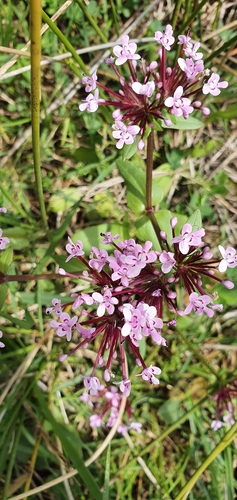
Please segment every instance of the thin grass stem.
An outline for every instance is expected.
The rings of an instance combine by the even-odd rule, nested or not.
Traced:
[[[32,130],[32,141],[33,157],[36,187],[42,220],[45,232],[47,233],[48,229],[47,217],[46,212],[43,193],[41,172],[40,155],[40,93],[41,89],[40,82],[40,72],[41,50],[41,39],[40,35],[41,23],[41,4],[40,0],[30,0],[30,24],[31,46],[31,108]]]

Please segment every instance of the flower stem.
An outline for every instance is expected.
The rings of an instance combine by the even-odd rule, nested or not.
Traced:
[[[152,129],[147,140],[147,149],[146,172],[146,205],[145,210],[146,214],[150,221],[153,227],[161,247],[162,249],[162,240],[160,236],[160,228],[154,214],[154,211],[152,205],[152,182],[153,160],[154,138],[154,132]]]
[[[48,232],[48,227],[46,211],[44,201],[42,183],[40,161],[40,71],[41,49],[41,40],[40,36],[41,22],[41,4],[40,0],[30,0],[30,24],[31,46],[31,109],[32,131],[32,141],[33,157],[36,187],[42,220],[45,232]]]

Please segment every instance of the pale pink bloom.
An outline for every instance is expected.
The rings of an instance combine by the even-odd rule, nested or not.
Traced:
[[[124,304],[122,307],[122,311],[124,316],[125,322],[121,330],[122,335],[125,337],[131,334],[135,334],[137,340],[141,340],[142,336],[141,335],[141,329],[145,324],[144,308],[143,307],[144,304],[140,303],[136,309],[132,304],[127,303],[129,304]]]
[[[91,395],[97,395],[99,390],[101,390],[101,385],[99,380],[97,377],[89,376],[87,377],[83,377],[84,379],[84,385]]]
[[[225,423],[219,420],[213,420],[211,424],[211,428],[215,431],[224,426],[225,426]]]
[[[107,262],[108,254],[106,250],[102,249],[103,250],[97,250],[99,249],[93,246],[92,245],[92,249],[93,251],[91,257],[92,257],[89,261],[89,266],[93,269],[100,273]],[[93,257],[93,254],[95,254],[96,258]]]
[[[96,71],[90,76],[84,75],[82,79],[82,84],[87,84],[85,88],[86,93],[87,92],[91,92],[91,91],[96,89],[96,85],[97,77]]]
[[[164,274],[165,274],[169,273],[176,263],[176,262],[174,258],[174,253],[163,250],[159,257],[160,262],[162,263],[161,270]]]
[[[88,305],[92,305],[94,301],[93,302],[93,298],[88,294],[86,293],[82,293],[77,296],[76,294],[72,294],[71,297],[77,297],[72,306],[73,310],[81,306],[80,305],[84,304]]]
[[[159,31],[155,32],[155,36],[154,39],[163,46],[166,50],[170,50],[171,49],[171,45],[174,43],[175,39],[172,35],[173,35],[173,31],[172,26],[168,24],[165,29],[165,32],[164,32]]]
[[[177,44],[181,44],[184,45],[184,48],[188,48],[187,47],[191,48],[192,46],[191,37],[187,35],[188,36],[184,35],[179,35],[178,38],[179,42],[178,40]]]
[[[155,86],[155,82],[153,81],[149,82],[145,83],[147,84],[142,84],[138,82],[135,82],[132,84],[132,88],[135,93],[139,95],[143,95],[149,98],[151,97],[153,92],[154,92]]]
[[[219,266],[219,271],[221,272],[225,272],[228,267],[231,268],[233,268],[237,266],[237,258],[236,251],[235,249],[231,247],[227,247],[226,251],[220,244],[218,247],[221,254],[223,258],[220,263]]]
[[[7,211],[8,210],[4,207],[0,207],[0,212],[2,213],[6,213]]]
[[[66,335],[67,341],[71,340],[72,333],[72,329],[78,320],[78,316],[73,316],[72,319],[68,313],[61,313],[60,317],[58,322],[54,320],[53,319],[50,323],[51,328],[56,328],[56,334],[61,337]]]
[[[187,119],[189,114],[195,109],[189,104],[191,103],[190,99],[183,97],[182,99],[183,92],[183,88],[184,87],[180,86],[175,90],[173,97],[169,97],[165,100],[164,105],[170,108],[171,108],[171,113],[179,117],[180,116],[184,116],[185,119]]]
[[[69,243],[66,246],[66,251],[70,254],[67,258],[65,262],[68,262],[71,258],[76,257],[78,257],[84,255],[84,251],[82,250],[83,246],[82,242],[78,240],[77,241],[75,245],[69,236],[68,239]]]
[[[95,414],[93,415],[91,415],[89,420],[90,422],[90,427],[101,427],[103,423],[103,422],[100,416]]]
[[[86,110],[89,112],[94,112],[98,109],[99,103],[99,90],[96,88],[94,95],[93,94],[89,94],[83,102],[79,106],[80,111],[84,111]]]
[[[52,299],[52,307],[47,308],[46,310],[46,314],[54,313],[56,317],[59,317],[63,311],[62,309],[61,300],[60,300],[56,298]]]
[[[10,243],[10,242],[9,238],[5,237],[2,237],[2,229],[0,229],[0,250],[3,250],[8,243]]]
[[[141,58],[141,56],[135,53],[137,49],[137,47],[136,43],[131,42],[130,44],[129,41],[129,36],[127,35],[123,35],[122,38],[122,47],[118,45],[114,46],[113,52],[117,58],[115,62],[116,66],[124,64],[127,60],[137,60]]]
[[[136,125],[132,125],[127,127],[122,121],[116,121],[114,127],[113,125],[114,130],[112,134],[115,139],[119,139],[116,145],[116,147],[121,150],[124,145],[125,144],[129,145],[133,143],[136,139],[136,135],[140,132],[140,127]]]
[[[138,376],[142,376],[143,380],[148,381],[152,384],[156,385],[159,384],[159,379],[154,375],[160,375],[161,373],[161,369],[158,367],[152,366],[151,364],[151,366],[144,369],[140,375],[136,375]]]
[[[114,384],[119,385],[120,390],[126,398],[127,397],[130,395],[131,389],[131,384],[130,380],[126,379],[125,379],[120,382],[114,382]]]
[[[112,241],[119,239],[120,235],[118,234],[117,234],[114,236],[111,235],[111,232],[106,232],[105,234],[101,234],[104,238],[102,241],[103,244],[110,244],[114,242]]]
[[[187,57],[191,58],[194,60],[199,60],[203,58],[203,54],[201,53],[197,53],[197,52],[200,47],[200,42],[195,42],[195,43],[188,46],[184,48],[184,52],[186,56]]]
[[[192,226],[188,223],[183,226],[183,227],[181,231],[181,235],[177,237],[172,238],[171,242],[174,243],[179,243],[179,249],[181,253],[185,255],[189,252],[189,248],[193,246],[193,247],[197,247],[202,246],[203,242],[202,244],[201,238],[205,235],[205,230],[203,229],[202,228],[194,232],[192,232]]]
[[[211,298],[207,295],[203,295],[199,296],[197,292],[192,292],[189,297],[190,302],[189,304],[184,311],[185,315],[189,314],[193,309],[197,315],[201,315],[204,313],[208,315],[206,316],[212,317],[214,314],[213,310],[207,307],[207,306],[211,304]]]
[[[105,313],[106,310],[110,315],[114,313],[114,309],[115,309],[114,305],[118,304],[118,299],[114,297],[112,297],[112,293],[108,288],[103,295],[97,292],[93,292],[92,296],[95,302],[97,302],[100,304],[97,310],[97,316],[102,317]]]
[[[5,344],[4,343],[0,341],[0,348],[4,348],[5,346]],[[3,334],[1,330],[0,333],[0,340],[3,336]]]
[[[77,323],[76,327],[78,332],[82,335],[83,338],[87,339],[91,339],[92,336],[96,329],[96,328],[93,327],[89,328],[85,328],[80,325],[80,323]]]
[[[192,58],[188,58],[185,60],[181,58],[178,58],[178,63],[180,67],[185,73],[187,77],[189,80],[193,80],[198,74],[203,72],[204,70],[204,64],[202,60],[193,61],[193,59]]]
[[[208,79],[207,83],[204,84],[203,87],[202,91],[204,95],[211,93],[213,96],[216,96],[220,94],[220,88],[226,88],[228,87],[228,83],[229,82],[225,81],[220,82],[220,76],[216,73],[212,73],[211,77]]]
[[[129,429],[132,430],[134,430],[139,433],[142,433],[142,424],[138,422],[131,422]]]

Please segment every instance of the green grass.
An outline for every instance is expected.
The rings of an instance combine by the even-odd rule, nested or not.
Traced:
[[[81,114],[77,108],[85,93],[79,86],[78,76],[84,70],[73,52],[67,59],[42,67],[41,84],[40,166],[49,230],[44,229],[38,199],[32,157],[30,100],[31,88],[29,71],[1,80],[0,165],[0,206],[7,206],[8,214],[0,214],[0,225],[5,236],[10,238],[14,254],[8,271],[8,275],[44,274],[44,279],[16,280],[0,286],[0,301],[5,302],[1,310],[0,325],[6,349],[1,349],[0,400],[0,499],[38,498],[47,500],[103,498],[118,499],[184,500],[181,491],[203,463],[204,470],[191,487],[188,500],[232,500],[236,494],[234,434],[208,465],[205,460],[225,437],[228,428],[214,432],[209,425],[215,414],[214,393],[223,385],[236,377],[236,292],[218,288],[219,298],[225,309],[214,318],[180,318],[176,328],[167,330],[167,348],[154,347],[148,340],[145,356],[148,363],[161,366],[162,372],[159,388],[146,384],[136,377],[133,360],[127,357],[134,388],[130,397],[135,419],[143,424],[143,434],[130,433],[132,444],[116,432],[111,441],[110,458],[107,449],[93,461],[93,455],[102,445],[108,433],[106,429],[91,430],[89,426],[90,409],[79,400],[83,390],[82,375],[90,373],[94,351],[90,346],[62,364],[57,359],[67,348],[65,340],[55,336],[45,312],[53,297],[61,297],[64,304],[78,281],[47,276],[65,265],[65,246],[68,235],[76,234],[81,239],[88,255],[92,245],[99,245],[100,233],[109,230],[126,238],[139,236],[136,226],[137,213],[132,201],[126,198],[126,175],[117,169],[121,154],[115,147],[111,131],[112,118],[106,109],[94,114]],[[193,21],[193,39],[200,40],[209,66],[230,83],[217,98],[210,100],[211,114],[200,131],[184,131],[166,130],[155,138],[155,168],[158,185],[166,192],[158,208],[176,213],[185,220],[198,208],[203,218],[208,244],[213,247],[226,242],[232,246],[236,245],[236,175],[235,171],[237,76],[233,52],[236,46],[233,10],[220,2],[212,5],[204,1],[199,3],[200,11],[195,15],[196,2],[175,2],[171,5],[177,5],[176,35],[181,32],[182,24]],[[72,2],[55,23],[62,35],[60,39],[50,27],[42,37],[42,56],[51,57],[68,51],[65,40],[76,50],[102,44],[101,33],[108,42],[114,39],[150,5],[149,1],[93,0],[84,4],[86,13],[80,7],[80,2]],[[29,40],[29,8],[27,2],[1,1],[0,46],[20,50]],[[172,14],[158,1],[155,8],[140,21],[132,32],[133,37],[149,37],[172,19]],[[79,55],[88,70],[100,58],[99,77],[106,84],[109,77],[107,66],[101,60],[104,50]],[[52,16],[60,8],[59,1],[41,2],[47,16]],[[139,45],[145,58],[156,58],[152,42],[144,42]],[[19,70],[31,61],[23,54],[7,72]],[[0,68],[4,66],[14,55],[0,51]],[[66,265],[69,272],[76,270],[71,261]],[[230,271],[229,278],[236,282],[236,273]],[[138,168],[142,161],[136,157],[135,163]]]

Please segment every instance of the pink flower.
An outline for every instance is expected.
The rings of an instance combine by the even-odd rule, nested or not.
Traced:
[[[193,80],[198,74],[203,72],[204,70],[204,64],[202,60],[197,60],[195,63],[192,58],[188,58],[185,60],[181,58],[178,58],[178,63],[180,67],[184,72],[189,80]]]
[[[218,247],[221,254],[223,258],[220,263],[219,266],[219,271],[221,272],[225,272],[228,267],[231,268],[233,268],[237,266],[237,257],[235,248],[229,247],[225,250],[220,244]]]
[[[131,390],[131,384],[130,380],[126,379],[124,379],[120,382],[114,382],[114,384],[119,385],[120,390],[123,394],[125,397],[129,397]]]
[[[103,268],[106,264],[107,262],[108,254],[106,250],[102,249],[103,250],[98,250],[97,248],[93,246],[92,249],[93,250],[92,257],[89,261],[89,265],[90,267],[98,272],[101,272]],[[93,257],[93,253],[95,254],[96,258]]]
[[[97,310],[97,314],[100,318],[101,317],[105,314],[105,310],[107,310],[110,315],[113,314],[115,308],[114,305],[118,303],[118,299],[114,297],[112,297],[112,293],[108,288],[103,295],[95,291],[92,295],[94,301],[99,303],[100,304]]]
[[[6,213],[7,211],[8,210],[4,207],[0,207],[0,212],[2,213]]]
[[[199,60],[203,58],[203,54],[201,53],[197,53],[197,51],[200,47],[200,42],[195,42],[194,44],[190,44],[186,47],[184,48],[184,52],[186,56],[191,58],[194,60]]]
[[[150,81],[145,84],[142,85],[142,84],[138,82],[134,82],[132,85],[132,89],[135,90],[133,91],[139,95],[144,95],[148,97],[149,98],[151,97],[155,89],[155,83],[154,81]]]
[[[111,232],[106,232],[105,234],[101,234],[104,238],[102,241],[103,244],[110,244],[114,242],[112,241],[119,239],[120,235],[118,234],[117,234],[114,236],[111,235]]]
[[[129,145],[133,143],[136,139],[136,135],[140,132],[140,127],[136,125],[127,126],[121,121],[116,121],[114,127],[113,125],[114,130],[112,133],[113,137],[118,140],[116,147],[121,150],[124,145],[125,144]]]
[[[0,229],[0,250],[3,250],[8,243],[10,243],[10,242],[9,238],[5,237],[2,237],[2,229]]]
[[[96,85],[97,77],[96,71],[90,76],[84,75],[84,77],[82,79],[82,84],[87,84],[85,88],[86,93],[87,92],[91,92],[91,91],[96,89]]]
[[[164,274],[165,274],[169,273],[176,263],[176,262],[174,258],[174,253],[163,250],[159,257],[160,262],[162,263],[161,270]]]
[[[223,422],[219,420],[213,420],[211,424],[211,428],[215,431],[224,426],[225,425],[224,422]]]
[[[220,82],[220,76],[216,73],[212,73],[212,74],[208,81],[203,86],[202,92],[205,95],[209,93],[213,95],[214,96],[216,96],[220,94],[220,88],[226,88],[228,87],[228,83],[229,82],[225,81]]]
[[[96,395],[99,393],[97,392],[101,390],[101,385],[99,379],[96,377],[91,376],[87,377],[84,377],[84,385],[89,392],[90,390],[90,394],[92,395]]]
[[[103,422],[102,418],[98,415],[94,414],[95,415],[91,415],[89,420],[90,422],[90,427],[102,427]]]
[[[62,313],[60,316],[59,321],[52,320],[49,325],[53,328],[56,328],[56,332],[58,336],[63,337],[61,336],[66,336],[68,342],[69,341],[71,340],[73,326],[75,325],[78,319],[78,317],[73,315],[72,319],[68,313]]]
[[[173,35],[173,31],[172,26],[168,24],[165,29],[165,32],[163,32],[159,31],[155,32],[155,36],[154,39],[163,46],[166,50],[170,50],[171,49],[171,45],[174,43],[175,39],[172,35]]]
[[[159,384],[159,379],[154,375],[158,375],[161,373],[161,369],[157,367],[151,365],[151,366],[144,369],[140,375],[136,375],[138,376],[142,376],[143,380],[148,381],[152,384],[156,385]]]
[[[0,348],[4,348],[5,346],[5,344],[4,343],[0,341]],[[0,331],[0,339],[1,339],[3,335],[2,331]]]
[[[180,98],[183,94],[183,88],[184,87],[180,86],[175,90],[173,97],[168,97],[165,101],[164,103],[166,107],[172,108],[171,113],[177,116],[184,116],[185,119],[187,119],[189,114],[195,109],[189,104],[191,103],[190,99],[186,98]]]
[[[189,314],[193,309],[197,315],[201,315],[204,313],[208,314],[206,315],[210,317],[211,317],[215,314],[213,310],[208,308],[207,306],[212,303],[211,302],[211,298],[207,295],[203,295],[199,296],[196,292],[192,292],[189,297],[190,303],[186,308],[184,312],[185,315]]]
[[[205,230],[203,229],[202,228],[194,232],[192,232],[192,226],[188,223],[183,226],[183,227],[181,231],[181,236],[176,237],[172,238],[171,242],[174,243],[179,243],[179,249],[181,253],[185,255],[189,252],[189,248],[193,246],[193,247],[197,247],[202,246],[202,242],[201,239],[205,234]]]
[[[89,94],[83,102],[83,103],[79,105],[80,112],[81,111],[87,110],[89,112],[94,112],[98,109],[99,103],[99,90],[96,88],[94,95],[93,94]]]
[[[84,251],[82,250],[83,246],[82,242],[78,240],[77,241],[75,245],[69,236],[68,239],[69,243],[66,245],[66,249],[69,254],[71,254],[67,258],[65,262],[68,262],[71,258],[75,257],[79,257],[83,255],[84,255]]]
[[[60,317],[60,316],[63,311],[62,312],[61,300],[55,298],[53,299],[52,300],[52,307],[47,308],[46,310],[46,314],[51,314],[52,312],[54,313],[56,317]]]
[[[124,64],[127,60],[136,60],[140,59],[141,55],[135,54],[137,47],[136,43],[129,43],[129,36],[127,35],[123,35],[122,38],[122,47],[118,45],[114,46],[113,52],[117,58],[115,62],[116,66]]]

